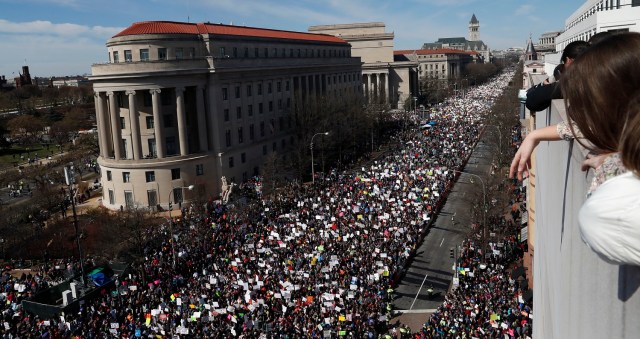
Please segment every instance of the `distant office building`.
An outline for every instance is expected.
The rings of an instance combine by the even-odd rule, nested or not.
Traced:
[[[480,24],[474,13],[468,26],[469,34],[469,39],[462,37],[439,38],[435,43],[424,43],[422,49],[453,49],[470,52],[476,52],[477,59],[476,62],[491,62],[491,57],[489,47],[480,39]]]
[[[608,31],[614,32],[619,31],[631,31],[640,32],[640,1],[636,0],[588,0],[566,19],[564,31],[560,35],[556,37],[556,51],[561,52],[571,42],[579,40],[587,41],[590,37],[599,32]]]
[[[66,76],[64,77],[53,77],[49,79],[49,86],[57,88],[66,86],[69,87],[77,87],[90,84],[88,78],[81,76]]]
[[[546,32],[541,35],[538,42],[535,46],[535,48],[538,52],[542,54],[551,53],[556,53],[556,38],[563,32],[559,31],[554,31],[552,32]]]
[[[289,114],[295,98],[309,96],[339,96],[345,94],[359,95],[361,91],[361,60],[351,56],[351,46],[343,39],[328,35],[206,23],[163,22],[136,22],[107,41],[109,63],[93,65],[90,79],[94,87],[100,151],[98,162],[101,167],[104,205],[109,208],[148,207],[175,205],[192,196],[185,188],[194,184],[198,192],[218,197],[223,191],[222,177],[226,177],[228,183],[239,183],[259,173],[264,159],[272,153],[284,153],[294,144]]]
[[[420,81],[427,79],[451,80],[461,78],[467,65],[474,62],[475,52],[467,52],[456,49],[444,48],[438,49],[399,50],[393,52],[397,60],[406,60],[418,63],[418,73]]]
[[[385,32],[385,24],[381,22],[371,22],[369,23],[359,23],[312,26],[307,31],[314,33],[321,33],[334,35],[350,43],[353,57],[360,57],[363,63],[362,68],[362,75],[364,94],[372,101],[383,101],[389,103],[392,108],[399,108],[410,97],[414,95],[417,84],[415,73],[416,66],[415,62],[394,60],[394,33]]]

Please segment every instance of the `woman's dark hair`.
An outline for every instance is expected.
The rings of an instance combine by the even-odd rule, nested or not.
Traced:
[[[574,41],[568,44],[564,49],[560,60],[565,64],[568,58],[575,59],[585,51],[590,46],[588,42],[580,40]]]
[[[576,140],[589,149],[607,152],[618,152],[620,140],[626,125],[630,120],[630,115],[629,104],[636,96],[640,95],[640,52],[640,33],[634,32],[628,32],[614,35],[592,46],[576,59],[572,65],[562,75],[570,81],[561,81],[561,88],[565,101],[565,106],[569,120],[574,122],[582,134],[592,144],[588,145],[579,139]]]
[[[636,95],[631,101],[628,106],[628,120],[625,125],[620,141],[620,151],[622,160],[625,167],[631,171],[635,172],[638,175],[640,175],[640,95]]]

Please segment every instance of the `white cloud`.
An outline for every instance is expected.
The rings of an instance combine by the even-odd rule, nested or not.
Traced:
[[[522,16],[526,16],[531,15],[534,11],[534,6],[526,4],[524,4],[517,8],[515,12],[515,15]]]
[[[122,30],[122,28],[95,26],[89,26],[67,23],[56,24],[49,21],[44,21],[40,20],[27,22],[11,22],[6,20],[0,19],[0,33],[34,35],[50,35],[64,37],[89,35],[95,37],[104,37],[109,38]]]
[[[57,76],[89,73],[91,64],[95,63],[106,62],[107,54],[105,44],[108,39],[123,29],[122,28],[80,25],[71,23],[64,23],[58,24],[47,21],[13,22],[0,19],[0,50],[15,52],[5,54],[0,69],[0,75],[9,75],[20,70],[23,65],[28,65],[33,76]]]

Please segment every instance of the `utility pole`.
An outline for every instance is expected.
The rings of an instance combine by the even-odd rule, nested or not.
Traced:
[[[73,219],[73,223],[75,230],[75,236],[76,242],[79,258],[81,270],[82,277],[81,277],[83,285],[86,286],[86,282],[84,266],[80,242],[80,238],[79,233],[77,216],[75,202],[74,191],[72,186],[75,182],[75,174],[74,167],[72,163],[71,163],[64,167],[65,181],[68,186],[69,190],[69,197],[71,201],[72,207]]]

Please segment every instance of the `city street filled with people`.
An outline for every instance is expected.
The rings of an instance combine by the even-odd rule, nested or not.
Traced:
[[[40,271],[15,277],[5,270],[0,279],[1,318],[0,331],[2,338],[130,338],[134,337],[155,338],[375,338],[388,333],[392,314],[392,296],[387,291],[399,277],[428,226],[435,218],[457,176],[453,170],[462,170],[483,128],[482,122],[513,77],[514,72],[505,72],[486,84],[477,86],[433,108],[427,125],[413,114],[411,127],[394,137],[392,150],[346,171],[333,170],[318,176],[314,185],[294,182],[255,202],[231,207],[211,200],[203,214],[187,208],[181,216],[148,234],[149,242],[142,251],[144,258],[132,264],[132,273],[118,277],[116,290],[103,289],[98,297],[83,302],[78,313],[43,319],[22,310],[21,301],[79,271],[78,261],[64,260],[49,263]],[[507,271],[514,258],[521,257],[523,248],[514,236],[505,232],[500,244],[491,244],[491,255],[485,256],[475,236],[469,236],[459,257],[460,281],[458,288],[448,294],[444,303],[419,332],[410,336],[430,338],[523,337],[530,333],[530,305],[523,300],[521,289]],[[516,230],[513,221],[492,217],[491,225]]]

